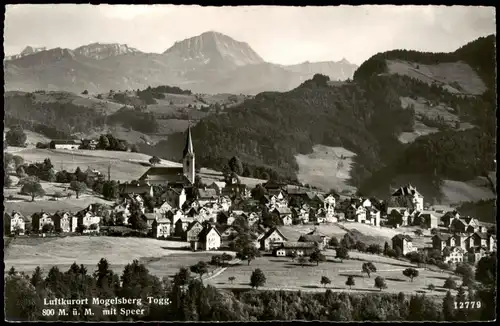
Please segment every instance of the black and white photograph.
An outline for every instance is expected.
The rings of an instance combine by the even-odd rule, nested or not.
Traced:
[[[66,4],[4,4],[4,105],[3,160],[4,315],[7,322],[264,322],[295,321],[366,322],[495,322],[497,305],[496,18],[495,7],[414,5],[246,6]]]

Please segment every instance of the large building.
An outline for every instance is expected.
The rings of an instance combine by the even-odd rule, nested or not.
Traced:
[[[190,127],[189,126],[187,133],[185,148],[184,147],[183,154],[182,167],[168,167],[158,166],[152,167],[139,178],[139,181],[143,181],[150,185],[179,185],[188,186],[193,184],[195,180],[195,155],[193,147]]]

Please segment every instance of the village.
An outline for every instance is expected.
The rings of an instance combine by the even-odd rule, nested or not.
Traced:
[[[452,210],[448,211],[427,207],[421,194],[411,185],[405,185],[393,191],[392,196],[385,200],[341,196],[337,194],[311,190],[307,188],[282,184],[271,180],[252,189],[241,183],[236,173],[226,173],[224,181],[213,183],[209,185],[196,186],[195,156],[190,129],[188,129],[182,167],[152,166],[134,182],[119,184],[119,199],[113,207],[92,204],[78,212],[60,211],[42,211],[25,217],[22,211],[5,212],[4,220],[11,235],[19,236],[34,235],[45,236],[78,234],[101,235],[112,235],[110,223],[104,224],[104,216],[112,216],[112,226],[131,227],[129,219],[137,211],[144,224],[145,234],[156,239],[182,241],[193,251],[236,250],[252,252],[249,247],[279,257],[311,256],[313,253],[338,246],[330,235],[319,231],[320,226],[356,223],[368,226],[376,234],[380,229],[405,230],[392,237],[391,249],[400,257],[416,252],[434,250],[439,251],[443,262],[452,264],[462,262],[476,263],[484,256],[496,250],[496,237],[491,226]],[[310,225],[312,229],[293,241],[284,235],[279,228]],[[431,235],[431,246],[416,245],[407,227],[411,227],[415,236]],[[155,198],[156,207],[145,207],[145,197]],[[89,169],[86,174],[100,176],[101,172]],[[158,196],[153,190],[158,186],[165,190]],[[54,146],[74,146],[68,143],[56,142]]]

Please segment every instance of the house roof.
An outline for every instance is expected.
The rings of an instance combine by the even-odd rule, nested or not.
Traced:
[[[210,225],[211,226],[206,227],[199,233],[198,237],[198,241],[203,242],[205,242],[207,236],[211,230],[215,230],[219,237],[221,236],[221,233],[214,227]]]
[[[193,227],[197,225],[198,224],[202,225],[201,224],[199,221],[195,220],[196,221],[192,221],[188,226],[186,229],[186,232],[188,232],[193,229]]]
[[[466,252],[464,249],[459,246],[452,246],[454,247],[446,246],[448,247],[444,247],[446,248],[451,252],[458,252],[462,253],[462,254]]]
[[[21,218],[22,218],[24,222],[31,222],[32,220],[32,218],[28,216],[25,216],[19,212],[15,211],[13,211],[12,214],[4,213],[7,214],[12,220],[12,218],[15,214],[19,214]]]
[[[393,196],[388,199],[387,203],[387,207],[406,208],[415,209],[415,207],[411,198],[406,196],[400,196],[402,197],[397,196]]]
[[[120,193],[125,194],[136,194],[149,193],[152,187],[144,184],[135,183],[133,184],[128,184],[124,183],[125,184],[120,184]]]
[[[412,241],[412,238],[408,235],[400,234],[395,235],[392,239],[393,240],[401,240],[401,241],[405,239],[405,240],[410,241]]]
[[[438,239],[440,241],[446,241],[452,237],[451,235],[446,234],[442,234],[438,233],[440,234],[436,234],[432,237]]]
[[[290,214],[292,213],[290,209],[291,208],[285,207],[278,207],[273,210],[273,211],[277,211],[280,215],[285,215]]]
[[[323,237],[319,235],[311,235],[307,234],[305,235],[301,235],[298,240],[300,242],[313,242],[322,243],[323,241]]]
[[[488,239],[488,235],[487,233],[475,232],[474,235],[477,235],[479,238],[484,239]]]
[[[184,172],[182,167],[172,167],[156,166],[148,169],[139,179],[140,181],[145,180],[162,181],[166,181],[172,183],[184,183],[189,180],[185,177]]]
[[[154,213],[145,213],[144,216],[145,216],[147,220],[156,220],[156,214]]]
[[[316,246],[317,246],[315,242],[294,242],[286,241],[281,244],[281,248],[288,249],[307,249],[316,248]]]
[[[261,239],[265,239],[269,237],[270,235],[276,231],[285,241],[289,240],[279,231],[279,229],[275,227],[274,228],[270,228],[264,235]]]
[[[215,189],[211,188],[208,188],[204,189],[198,189],[198,199],[215,199],[218,197],[217,192]]]
[[[53,144],[60,145],[78,145],[82,142],[78,142],[77,140],[53,140],[51,141]]]
[[[420,195],[420,194],[416,189],[415,187],[410,184],[403,186],[399,188],[393,192],[392,196],[407,196]]]

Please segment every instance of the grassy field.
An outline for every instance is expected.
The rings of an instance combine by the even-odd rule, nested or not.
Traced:
[[[299,171],[297,176],[300,182],[317,186],[327,191],[333,188],[339,191],[347,190],[351,192],[355,191],[354,187],[348,185],[347,182],[350,177],[350,173],[352,162],[352,157],[356,154],[341,147],[332,147],[321,145],[314,145],[312,154],[304,155],[300,154],[295,156],[299,167]]]
[[[52,140],[43,135],[32,131],[26,130],[24,130],[25,133],[27,137],[27,147],[31,148],[36,146],[37,142],[47,143],[51,141]],[[9,130],[9,128],[5,128],[4,131],[4,138],[5,140],[5,135]]]
[[[451,92],[457,93],[476,94],[482,94],[486,89],[485,85],[474,69],[464,62],[452,62],[440,63],[436,65],[432,65],[418,64],[401,60],[387,60],[389,73],[409,76],[429,84],[436,82],[442,84],[444,88]],[[455,86],[456,84],[460,85],[459,90]]]
[[[85,208],[92,204],[100,203],[107,205],[111,205],[115,202],[108,201],[94,196],[88,196],[77,199],[74,197],[70,199],[62,199],[55,201],[41,200],[37,200],[33,202],[29,201],[12,202],[8,201],[3,202],[5,211],[11,213],[13,210],[21,212],[24,216],[29,216],[34,213],[44,211],[48,213],[59,211],[65,211],[76,212]]]
[[[385,262],[378,261],[374,263],[378,271],[369,277],[361,274],[362,261],[349,259],[342,262],[334,258],[332,250],[326,253],[327,261],[316,266],[315,264],[308,264],[303,267],[287,258],[266,256],[258,258],[248,266],[246,262],[230,267],[219,275],[207,281],[217,287],[232,288],[250,288],[249,282],[251,274],[256,268],[260,268],[266,276],[266,285],[261,289],[277,289],[325,291],[320,282],[322,275],[327,277],[333,282],[326,288],[343,291],[349,291],[349,287],[345,285],[348,276],[353,275],[356,283],[350,291],[377,292],[380,291],[374,287],[374,278],[379,275],[385,278],[388,288],[384,291],[388,292],[423,293],[429,293],[427,287],[431,283],[437,287],[433,294],[445,294],[445,290],[441,288],[449,274],[424,270],[419,270],[420,275],[412,282],[401,273],[407,267],[400,261],[384,257]],[[235,277],[234,283],[227,281],[230,276]]]
[[[338,238],[343,237],[346,231],[334,224],[322,224],[317,226],[311,225],[304,225],[282,226],[279,227],[280,232],[290,241],[297,241],[301,235],[306,234],[312,231],[316,227],[317,231],[327,236],[333,236]]]

